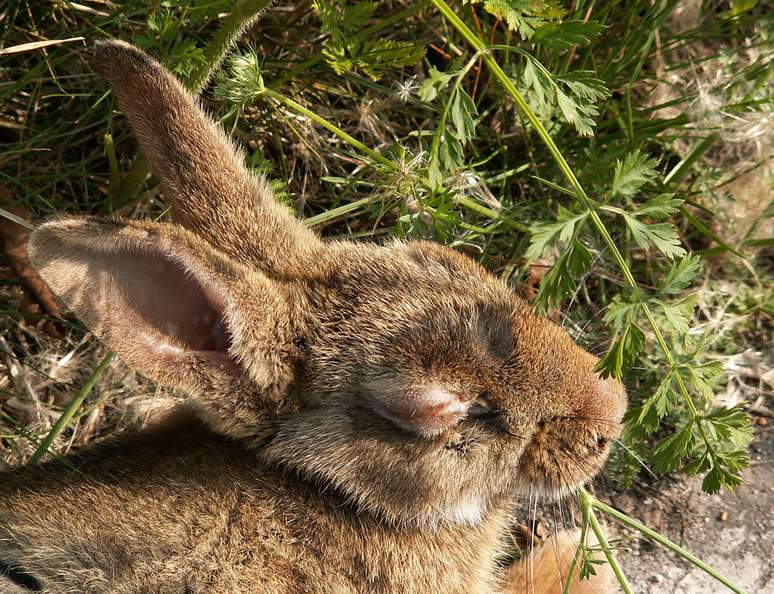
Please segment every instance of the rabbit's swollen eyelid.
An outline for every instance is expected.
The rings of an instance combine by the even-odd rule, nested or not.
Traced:
[[[474,400],[468,408],[466,416],[471,420],[484,423],[495,423],[499,424],[502,420],[502,411],[491,406],[488,401],[488,394],[484,393]]]
[[[469,417],[483,420],[492,419],[497,419],[500,415],[500,411],[489,406],[485,403],[480,402],[476,400],[468,407],[467,414]]]

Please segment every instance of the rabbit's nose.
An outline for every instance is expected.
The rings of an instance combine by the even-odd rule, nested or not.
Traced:
[[[614,400],[618,407],[619,417],[624,415],[628,401],[625,389],[623,385],[620,381],[613,378],[607,378],[605,379],[600,379],[600,391],[610,399]]]
[[[627,398],[625,388],[621,382],[613,378],[604,378],[596,377],[593,382],[590,397],[586,400],[584,408],[587,415],[596,417],[616,422],[620,422],[626,410],[627,404]]]
[[[547,408],[542,411],[538,423],[538,427],[544,427],[560,420],[573,419],[598,423],[601,428],[610,428],[611,438],[616,437],[621,428],[620,424],[627,407],[627,398],[625,388],[618,380],[611,378],[602,378],[592,372],[585,376],[584,381],[579,382],[570,392],[566,400],[558,399],[553,407]]]

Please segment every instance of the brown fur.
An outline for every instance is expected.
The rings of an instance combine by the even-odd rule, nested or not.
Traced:
[[[5,473],[0,482],[0,562],[29,571],[51,592],[520,592],[523,585],[498,568],[516,498],[530,489],[549,497],[561,496],[596,474],[606,458],[609,440],[617,436],[626,401],[622,385],[594,374],[595,358],[577,347],[561,329],[537,315],[505,285],[466,257],[428,241],[380,246],[345,242],[323,243],[273,200],[266,182],[248,173],[238,152],[176,80],[152,59],[126,43],[98,44],[96,66],[115,90],[154,171],[163,180],[178,225],[79,218],[56,219],[39,227],[30,238],[30,257],[38,272],[69,309],[142,374],[191,394],[188,408],[160,426],[101,445],[61,461]],[[552,566],[543,555],[537,557],[542,580]],[[535,580],[536,593],[552,587]],[[563,535],[555,546],[571,548]]]
[[[609,565],[594,564],[595,575],[589,579],[580,580],[579,576],[578,565],[573,566],[572,562],[577,550],[581,531],[564,531],[535,548],[528,557],[513,565],[508,572],[507,580],[511,585],[511,592],[519,592],[541,594],[563,594],[564,588],[570,568],[573,567],[573,577],[570,592],[574,594],[602,594],[616,592],[615,578]],[[590,530],[586,537],[586,546],[594,550],[588,554],[594,561],[604,561],[604,554],[599,550],[597,541]]]

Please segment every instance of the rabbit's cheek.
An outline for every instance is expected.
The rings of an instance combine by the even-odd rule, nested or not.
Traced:
[[[444,512],[444,519],[452,523],[459,524],[477,524],[482,518],[488,506],[486,504],[483,498],[472,494],[465,497],[454,505]]]

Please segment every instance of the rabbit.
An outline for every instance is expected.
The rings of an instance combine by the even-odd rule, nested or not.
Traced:
[[[94,67],[112,88],[172,208],[172,223],[64,216],[39,224],[28,239],[32,265],[67,309],[141,374],[189,395],[188,400],[166,418],[142,430],[114,437],[61,458],[0,473],[0,570],[9,591],[78,592],[454,593],[559,592],[576,547],[567,533],[544,545],[537,568],[506,563],[508,533],[520,498],[531,490],[548,499],[563,497],[598,472],[620,430],[627,399],[621,382],[595,373],[596,358],[578,347],[560,327],[540,316],[500,280],[465,255],[426,240],[377,244],[322,240],[273,198],[269,184],[245,168],[243,155],[172,74],[139,49],[121,41],[104,41],[95,45]],[[608,592],[605,571],[589,582],[577,582],[572,592]]]

